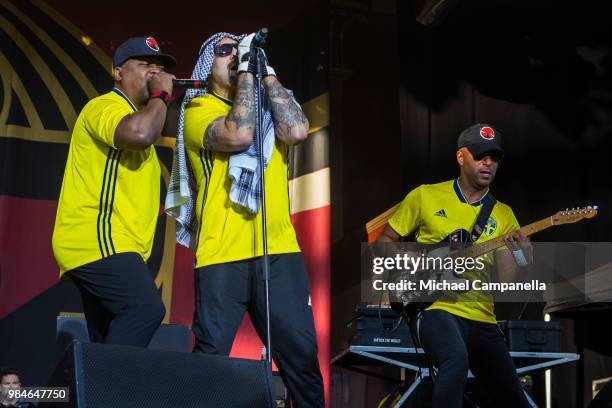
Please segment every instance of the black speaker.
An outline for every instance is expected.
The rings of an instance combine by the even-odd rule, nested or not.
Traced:
[[[69,402],[43,403],[38,407],[103,408],[198,408],[205,407],[236,408],[273,407],[272,382],[268,364],[264,361],[240,359],[221,356],[152,350],[136,347],[73,342],[65,352],[48,385],[58,387],[69,387]]]
[[[190,342],[191,330],[190,326],[175,324],[167,324],[163,323],[157,330],[151,340],[147,348],[157,350],[188,352],[190,348]],[[58,357],[63,353],[72,341],[77,341],[83,343],[89,343],[90,341],[86,319],[83,317],[58,316],[56,320],[56,334]]]

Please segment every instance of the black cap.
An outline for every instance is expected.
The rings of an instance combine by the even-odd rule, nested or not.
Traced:
[[[175,67],[177,64],[175,58],[170,55],[161,53],[160,47],[155,39],[150,36],[145,36],[143,37],[134,37],[130,38],[119,46],[116,50],[113,59],[114,66],[121,66],[127,59],[142,57],[156,57],[163,63],[164,67]]]
[[[504,153],[501,147],[501,133],[488,124],[475,124],[466,129],[459,135],[457,143],[457,148],[466,147],[473,156],[477,157],[487,152],[496,151],[502,154]]]

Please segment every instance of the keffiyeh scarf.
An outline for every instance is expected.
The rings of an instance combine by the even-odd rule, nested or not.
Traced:
[[[208,88],[202,89],[188,89],[181,105],[179,121],[171,175],[165,203],[165,212],[177,220],[176,239],[179,244],[194,249],[196,243],[195,239],[198,228],[195,207],[197,195],[197,186],[187,160],[184,139],[184,122],[185,108],[192,99],[203,96],[208,92]],[[230,200],[254,214],[259,211],[259,199],[261,194],[258,159],[259,149],[259,141],[254,138],[253,142],[247,150],[235,153],[230,156],[228,175],[232,181],[230,192]],[[214,58],[214,46],[225,37],[239,41],[244,37],[222,32],[209,37],[202,45],[197,63],[190,78],[204,81],[208,79]],[[271,109],[268,99],[264,97],[263,101],[264,169],[266,168],[271,156],[275,140]],[[259,93],[255,91],[256,106],[258,106]]]

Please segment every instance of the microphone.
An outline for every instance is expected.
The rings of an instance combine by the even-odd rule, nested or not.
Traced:
[[[176,88],[185,88],[202,89],[207,87],[207,83],[205,80],[183,79],[173,79],[173,87]]]
[[[253,46],[256,47],[261,48],[265,47],[267,38],[269,31],[266,27],[262,27],[256,34],[252,41]]]

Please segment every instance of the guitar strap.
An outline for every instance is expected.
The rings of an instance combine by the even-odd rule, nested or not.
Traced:
[[[476,241],[480,236],[483,232],[496,201],[496,200],[490,192],[487,195],[486,199],[481,208],[471,233],[471,239],[472,243]]]

